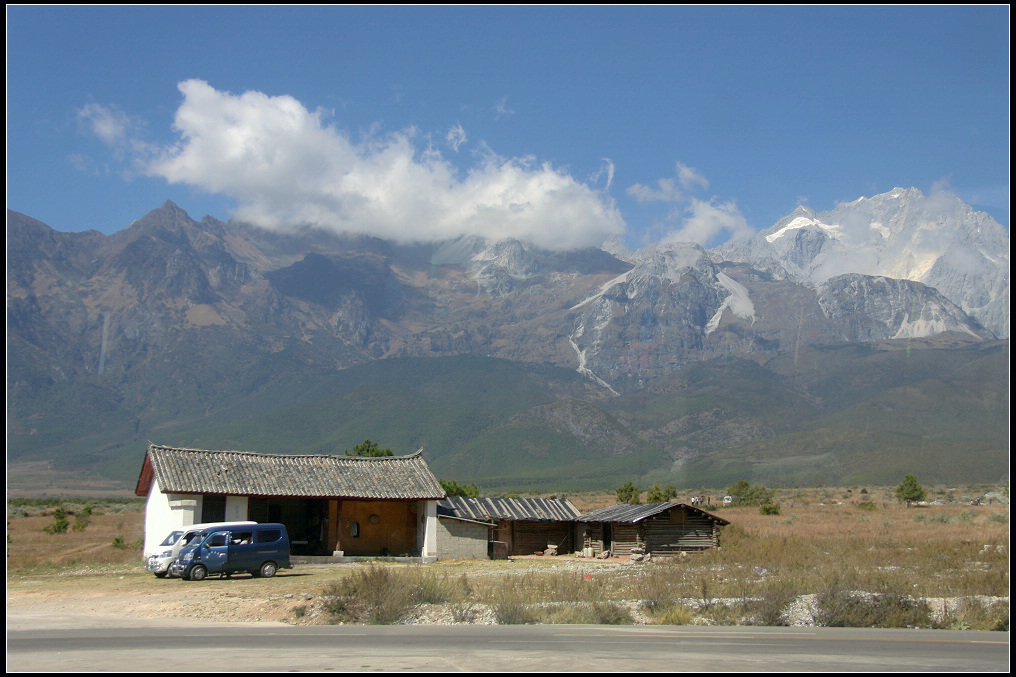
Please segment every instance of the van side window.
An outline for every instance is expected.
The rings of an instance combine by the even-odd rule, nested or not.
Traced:
[[[209,536],[205,544],[208,547],[219,547],[227,545],[227,532],[216,532]]]
[[[250,530],[245,532],[230,532],[230,545],[240,545],[249,544],[253,542],[252,538],[253,534]]]
[[[266,529],[255,532],[256,538],[256,543],[271,543],[280,540],[282,536],[281,530],[277,529]]]

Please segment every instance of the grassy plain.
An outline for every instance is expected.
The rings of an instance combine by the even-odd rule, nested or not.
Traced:
[[[318,622],[393,622],[420,604],[445,605],[456,621],[470,620],[479,604],[493,611],[499,622],[611,623],[631,622],[634,608],[643,619],[659,623],[787,624],[790,605],[809,595],[816,624],[1007,629],[1009,582],[1009,500],[998,496],[971,506],[971,498],[991,495],[992,486],[929,489],[930,504],[907,508],[892,498],[892,488],[822,488],[779,490],[779,515],[762,515],[756,507],[707,507],[731,522],[721,536],[721,548],[648,563],[588,560],[569,555],[525,558],[511,562],[457,560],[422,566],[391,565],[314,567],[300,574],[236,584],[228,595],[271,596],[286,622],[303,622],[319,611]],[[56,506],[9,501],[7,527],[8,601],[13,589],[53,586],[54,591],[87,588],[100,597],[111,584],[108,594],[148,594],[156,590],[207,591],[216,585],[157,580],[141,570],[142,505],[65,500],[67,531],[47,534]],[[609,493],[569,496],[581,510],[612,503]],[[280,595],[295,596],[304,603],[279,602]],[[948,601],[931,612],[930,599]]]

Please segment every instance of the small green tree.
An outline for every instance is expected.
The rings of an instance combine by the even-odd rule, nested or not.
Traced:
[[[640,504],[641,489],[630,481],[627,482],[616,490],[616,494],[618,503],[629,504]]]
[[[668,500],[668,501],[677,497],[677,490],[676,486],[672,483],[668,483],[663,489],[664,500]]]
[[[454,480],[446,480],[440,479],[439,481],[447,496],[470,497],[480,497],[480,490],[478,486],[474,484],[460,484]]]
[[[736,502],[741,505],[755,505],[760,506],[772,503],[774,497],[776,492],[775,489],[769,489],[760,484],[754,485],[745,480],[740,480],[726,489],[726,494],[735,498]]]
[[[344,454],[348,456],[371,457],[382,457],[393,456],[393,451],[389,448],[380,448],[379,444],[366,438],[363,443],[355,446],[352,452],[347,449]]]
[[[650,487],[647,492],[647,503],[653,504],[654,503],[661,503],[665,501],[664,493],[659,484],[656,483]]]
[[[896,488],[894,493],[897,499],[901,502],[905,502],[908,508],[911,507],[912,502],[924,501],[927,495],[925,490],[920,484],[916,476],[908,473]]]

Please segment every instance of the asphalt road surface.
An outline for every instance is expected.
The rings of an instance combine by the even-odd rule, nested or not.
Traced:
[[[272,623],[219,623],[9,614],[7,620],[7,671],[64,672],[99,671],[157,672],[387,671],[481,672],[488,671],[624,671],[746,671],[761,672],[1009,671],[1009,633],[963,631],[745,627],[536,625],[520,626],[426,625],[400,626],[294,626]]]

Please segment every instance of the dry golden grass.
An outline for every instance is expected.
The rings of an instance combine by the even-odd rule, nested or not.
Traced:
[[[720,614],[713,622],[728,622],[729,608],[710,604],[715,599],[742,600],[741,609],[753,609],[758,622],[771,623],[788,601],[801,594],[832,594],[844,589],[921,598],[990,596],[1009,597],[1009,512],[1007,504],[971,506],[968,501],[908,508],[891,499],[891,489],[873,489],[870,494],[843,489],[782,490],[777,496],[781,514],[763,516],[756,507],[706,507],[731,522],[721,536],[721,548],[644,565],[619,567],[565,556],[526,559],[524,569],[512,564],[474,560],[441,562],[426,571],[456,596],[448,602],[463,604],[497,599],[506,581],[516,585],[502,605],[575,602],[587,605],[640,599],[644,609],[670,618],[680,600],[694,600],[708,613]],[[119,585],[136,585],[140,595],[154,584],[151,576],[143,572],[139,545],[143,532],[143,513],[139,506],[125,512],[91,515],[87,528],[49,535],[43,529],[53,522],[52,509],[8,510],[8,578],[74,571],[101,595],[101,571],[113,568],[130,575]],[[298,576],[281,576],[265,589],[317,596],[337,580],[352,574],[353,568],[309,568]],[[585,510],[612,503],[607,493],[571,498]],[[265,594],[259,580],[247,585],[253,595]],[[604,565],[601,572],[577,571],[581,567]],[[869,499],[876,505],[872,511],[857,507]],[[182,587],[181,592],[200,591],[198,586]],[[127,547],[113,546],[118,536]]]
[[[29,516],[11,516],[9,509],[7,521],[7,572],[20,572],[68,567],[131,563],[140,565],[141,555],[140,541],[144,534],[144,513],[138,510],[116,513],[94,514],[88,517],[88,526],[79,530],[73,530],[77,515],[69,515],[70,528],[64,533],[47,534],[43,529],[54,522],[53,509],[29,510]],[[114,547],[114,539],[121,538],[125,547]]]

